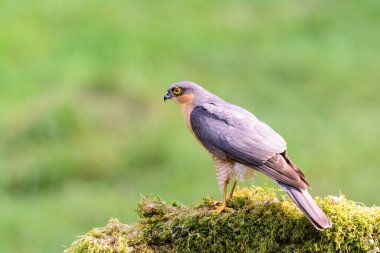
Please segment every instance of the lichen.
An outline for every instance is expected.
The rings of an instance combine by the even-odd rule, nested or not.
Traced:
[[[215,209],[215,201],[210,198],[206,198],[188,207],[175,203],[168,204],[159,198],[143,198],[138,206],[139,219],[132,225],[123,225],[115,219],[111,219],[105,228],[94,229],[87,234],[79,237],[65,253],[93,252],[101,253],[110,252],[380,252],[380,207],[367,207],[349,200],[342,196],[337,197],[315,198],[318,204],[334,223],[333,227],[321,232],[316,230],[287,196],[278,196],[277,191],[270,188],[253,187],[239,189],[229,204],[233,211],[220,214],[211,211]]]

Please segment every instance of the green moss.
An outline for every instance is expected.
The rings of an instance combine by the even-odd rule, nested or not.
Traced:
[[[168,204],[158,198],[143,198],[138,207],[139,220],[131,226],[121,224],[113,218],[105,228],[95,229],[78,239],[65,253],[92,252],[257,252],[379,252],[380,242],[380,207],[366,207],[349,200],[344,197],[336,197],[316,198],[317,202],[334,223],[333,227],[322,232],[315,230],[306,218],[286,196],[277,197],[276,190],[270,188],[252,187],[238,190],[229,205],[235,211],[218,214],[211,211],[215,208],[214,200],[207,198],[187,208],[176,203]]]

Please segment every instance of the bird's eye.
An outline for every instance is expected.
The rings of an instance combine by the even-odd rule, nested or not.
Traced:
[[[172,93],[175,95],[181,95],[183,92],[184,91],[180,88],[178,87],[176,87],[172,89]]]

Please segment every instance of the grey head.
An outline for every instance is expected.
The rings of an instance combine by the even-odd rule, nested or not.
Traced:
[[[184,96],[189,95],[193,96],[193,101],[194,105],[199,105],[203,103],[218,101],[221,101],[221,99],[211,93],[202,87],[195,83],[190,81],[182,81],[173,84],[169,86],[167,92],[164,96],[164,101],[168,100],[169,99],[177,100]]]

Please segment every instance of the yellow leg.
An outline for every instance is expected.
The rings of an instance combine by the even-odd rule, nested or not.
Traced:
[[[230,201],[233,197],[234,191],[237,184],[237,182],[235,179],[234,182],[228,198],[227,201]]]
[[[224,184],[223,198],[221,206],[219,207],[215,210],[213,210],[217,213],[220,213],[224,211],[230,211],[234,210],[232,208],[228,208],[226,205],[227,201],[227,188],[228,182],[227,180]]]

